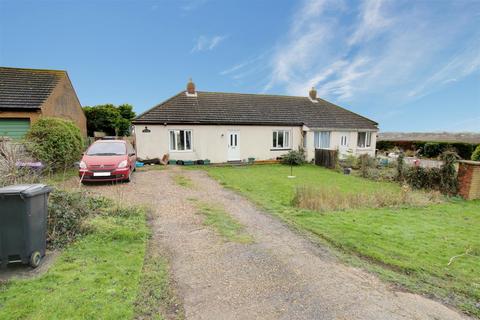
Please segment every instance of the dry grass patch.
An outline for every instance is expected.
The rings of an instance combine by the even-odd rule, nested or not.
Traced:
[[[319,186],[314,187],[305,185],[296,187],[292,203],[295,207],[305,209],[321,212],[369,208],[399,207],[410,206],[423,206],[434,203],[440,203],[442,198],[440,194],[436,192],[424,193],[412,191],[408,186],[404,186],[400,192],[396,192],[387,190],[379,190],[367,192],[346,193],[341,191],[338,187],[332,186],[331,187]]]

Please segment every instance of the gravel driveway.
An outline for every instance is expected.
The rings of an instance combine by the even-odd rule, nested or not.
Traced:
[[[441,304],[418,295],[396,291],[367,272],[344,265],[329,253],[328,249],[312,243],[303,236],[296,233],[275,218],[263,212],[247,200],[231,191],[225,189],[202,171],[188,171],[175,167],[162,171],[137,172],[131,183],[115,186],[105,185],[88,187],[111,197],[119,198],[126,202],[150,206],[154,211],[154,241],[159,247],[168,251],[177,294],[182,302],[187,319],[447,319],[464,319],[467,318]],[[195,200],[220,205],[237,220],[243,224],[254,240],[250,245],[226,241],[216,234],[215,230],[203,224],[203,215],[197,213]],[[183,187],[176,184],[172,177],[181,174],[193,180],[193,187]]]

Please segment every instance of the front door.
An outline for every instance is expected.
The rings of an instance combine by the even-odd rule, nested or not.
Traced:
[[[240,159],[239,132],[235,131],[230,131],[228,134],[228,156],[227,154],[228,161],[238,161],[242,159]]]
[[[348,148],[349,142],[349,133],[347,132],[342,132],[340,133],[339,152],[341,156],[346,156],[348,153],[349,146]]]

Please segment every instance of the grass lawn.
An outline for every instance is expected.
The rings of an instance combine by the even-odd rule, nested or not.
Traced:
[[[144,258],[148,236],[148,229],[143,211],[137,209],[136,214],[121,216],[95,216],[87,220],[87,224],[93,231],[66,248],[48,272],[40,277],[26,280],[13,280],[5,284],[0,284],[0,319],[132,319],[136,312],[144,313],[135,306],[142,280],[142,269],[144,265]],[[166,274],[162,265],[159,269],[161,283],[165,282]]]
[[[401,193],[401,189],[397,184],[370,181],[358,177],[348,176],[326,169],[309,165],[293,169],[297,179],[287,179],[290,171],[289,167],[277,165],[260,165],[245,167],[207,167],[208,173],[226,186],[238,191],[267,210],[302,230],[306,230],[329,242],[343,252],[343,257],[353,263],[378,273],[382,278],[395,282],[414,291],[432,295],[480,317],[480,309],[474,305],[480,301],[480,201],[453,201],[421,207],[362,209],[321,213],[297,208],[291,205],[296,186],[319,186],[330,187],[344,193],[355,192],[368,193],[382,190]],[[469,254],[460,256],[447,265],[453,256],[464,254],[468,250]]]

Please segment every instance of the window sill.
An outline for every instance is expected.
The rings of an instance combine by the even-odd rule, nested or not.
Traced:
[[[169,150],[169,153],[186,153],[193,152],[193,150]]]
[[[270,151],[289,151],[293,149],[290,148],[271,148]]]

